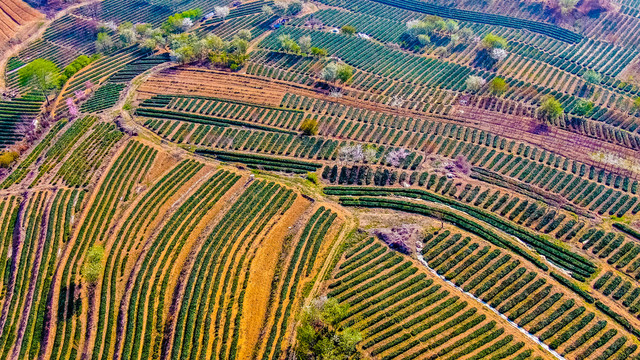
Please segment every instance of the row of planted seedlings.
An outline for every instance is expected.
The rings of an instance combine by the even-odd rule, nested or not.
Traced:
[[[373,355],[382,359],[405,358],[411,359],[427,354],[447,358],[453,358],[472,353],[480,357],[492,354],[501,350],[502,357],[512,355],[523,348],[523,342],[506,347],[514,338],[510,336],[502,336],[504,331],[495,320],[490,320],[476,308],[469,308],[467,302],[461,300],[459,296],[451,296],[449,290],[445,290],[399,254],[389,251],[385,245],[365,237],[346,250],[342,261],[337,267],[329,286],[329,296],[334,297],[340,302],[349,305],[349,309],[342,323],[346,326],[353,326],[368,334],[369,339],[361,346]],[[481,353],[475,351],[488,343],[492,344]],[[449,343],[450,338],[457,340]],[[523,352],[530,354],[530,349]]]
[[[270,359],[279,359],[283,351],[283,344],[286,340],[285,336],[291,320],[299,310],[295,300],[304,284],[304,280],[310,275],[316,260],[319,250],[326,235],[336,216],[330,210],[320,207],[314,213],[306,224],[299,237],[295,235],[296,242],[288,249],[283,249],[285,255],[291,253],[289,261],[286,255],[280,258],[277,268],[281,272],[277,283],[273,290],[269,300],[270,305],[275,307],[273,324],[266,320],[262,328],[268,336],[264,344],[264,348],[259,347],[261,358]]]
[[[57,324],[51,358],[55,359],[77,352],[77,345],[73,339],[79,337],[82,329],[80,314],[82,310],[75,297],[80,290],[75,287],[76,280],[84,253],[98,241],[104,241],[108,227],[119,208],[118,204],[130,200],[134,194],[133,187],[143,179],[154,161],[157,151],[136,141],[131,141],[126,146],[124,150],[116,159],[105,175],[104,181],[97,190],[97,194],[88,211],[88,215],[80,226],[79,231],[73,241],[73,245],[68,251],[68,260],[64,265],[59,293]]]
[[[103,278],[102,286],[100,290],[100,301],[97,324],[97,336],[95,343],[93,355],[95,359],[104,359],[109,358],[115,330],[114,325],[116,321],[116,309],[114,305],[117,298],[117,282],[122,273],[123,266],[130,258],[129,254],[137,243],[140,234],[146,232],[147,227],[160,216],[158,209],[160,205],[176,195],[178,191],[194,176],[203,168],[203,164],[193,161],[184,160],[165,174],[141,197],[131,214],[125,219],[120,230],[115,237],[107,258]]]
[[[162,337],[163,319],[165,308],[165,296],[155,294],[173,294],[169,286],[170,276],[178,257],[198,222],[218,201],[238,179],[238,175],[225,171],[220,171],[205,181],[191,197],[170,217],[168,222],[161,229],[148,251],[144,254],[142,263],[135,277],[135,281],[129,299],[123,298],[123,302],[127,301],[127,324],[124,339],[128,345],[123,346],[122,355],[127,357],[139,353],[146,357],[151,353],[159,354]],[[142,343],[152,341],[153,345],[141,347]],[[145,307],[147,310],[145,318]]]

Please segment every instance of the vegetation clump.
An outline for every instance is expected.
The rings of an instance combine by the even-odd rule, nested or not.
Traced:
[[[303,309],[301,324],[297,330],[297,341],[296,354],[299,359],[346,360],[362,358],[355,346],[364,338],[358,330],[348,327],[340,327],[339,322],[348,314],[348,304],[339,304],[335,298],[320,297]]]
[[[318,133],[318,124],[317,120],[309,118],[303,121],[300,127],[301,132],[302,131],[304,135],[309,136],[317,135]]]
[[[7,151],[0,153],[0,168],[7,168],[19,157],[19,153],[18,153],[14,151]]]
[[[52,61],[44,59],[36,59],[18,70],[19,81],[22,86],[29,86],[42,93],[42,94],[49,105],[49,100],[48,95],[55,89],[59,88],[60,84],[60,71],[56,65]]]
[[[540,104],[539,111],[540,116],[544,119],[548,121],[553,121],[558,119],[562,116],[564,111],[561,105],[561,103],[552,96],[548,95],[550,96],[545,96],[542,100]]]
[[[103,261],[105,250],[103,246],[99,245],[95,245],[90,248],[86,256],[82,270],[82,275],[86,282],[90,285],[94,285],[100,280],[100,276],[103,271]]]

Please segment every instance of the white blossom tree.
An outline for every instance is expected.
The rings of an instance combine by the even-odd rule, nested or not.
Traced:
[[[474,92],[474,93],[479,91],[485,86],[486,82],[486,80],[479,76],[470,75],[465,82],[466,88],[469,91]]]
[[[216,6],[215,8],[214,6],[214,11],[215,15],[223,19],[223,20],[230,14],[230,10],[228,6]]]
[[[340,148],[338,154],[339,159],[341,162],[352,163],[362,162],[364,159],[364,155],[362,145],[358,144],[352,145],[346,145]]]
[[[396,167],[400,166],[409,154],[407,150],[403,148],[398,148],[400,149],[395,149],[389,152],[385,158],[386,162],[392,166]]]
[[[507,57],[508,54],[506,50],[501,48],[495,48],[491,50],[490,54],[491,58],[499,62],[503,60]]]

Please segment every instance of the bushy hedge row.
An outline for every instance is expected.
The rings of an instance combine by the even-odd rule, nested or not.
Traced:
[[[553,322],[562,316],[565,312],[569,310],[574,306],[575,302],[573,299],[570,299],[565,302],[553,312],[546,317],[547,318],[542,319],[532,326],[529,330],[530,334],[534,334],[546,327]]]
[[[454,268],[451,272],[447,273],[447,271],[442,271],[441,275],[444,274],[446,279],[451,281],[456,278],[459,274],[465,270],[470,266],[478,261],[478,260],[489,252],[490,248],[489,246],[485,246],[480,250],[472,256],[468,258],[458,266]],[[457,263],[453,265],[458,265]],[[440,274],[440,268],[439,271]],[[495,250],[498,251],[500,250]]]
[[[626,224],[618,222],[615,222],[611,225],[614,227],[635,238],[635,239],[640,241],[640,231],[639,231],[632,227]]]
[[[619,324],[628,331],[637,337],[640,337],[640,329],[635,327],[623,316],[617,313],[612,310],[606,305],[600,302],[601,301],[596,301],[595,304],[597,308],[615,320]]]
[[[474,317],[469,316],[465,313],[453,319],[436,329],[424,335],[418,339],[415,339],[404,346],[383,357],[384,360],[389,360],[394,358],[412,348],[422,343],[424,343],[438,335],[454,327],[459,326],[447,336],[442,336],[438,339],[429,343],[428,345],[416,352],[406,357],[408,359],[413,359],[421,355],[442,345],[448,341],[476,326],[486,320],[486,315],[482,314]],[[475,310],[475,308],[470,310],[470,311]],[[463,322],[468,320],[468,322]]]
[[[463,302],[457,304],[443,313],[439,313],[434,317],[430,316],[424,317],[420,316],[405,323],[401,326],[404,330],[409,332],[402,335],[373,350],[371,354],[375,356],[411,338],[416,336],[420,333],[429,329],[455,316],[466,307],[467,303]],[[467,318],[473,316],[477,311],[477,309],[473,308],[460,315],[461,318]],[[412,326],[419,324],[418,326],[414,327]]]
[[[351,257],[339,265],[340,270],[335,276],[335,278],[339,278],[343,276],[383,254],[388,250],[380,243],[374,243],[371,247],[367,248],[367,251],[362,251]]]
[[[504,313],[509,310],[514,306],[525,300],[529,295],[546,283],[545,279],[538,279],[531,285],[513,297],[510,296],[522,289],[535,278],[536,274],[534,273],[529,273],[522,279],[512,287],[500,294],[491,301],[491,306],[497,309],[502,313]],[[506,304],[498,309],[498,306],[504,302],[508,297],[511,297]]]
[[[389,295],[395,295],[390,299],[402,299],[412,305],[418,303],[416,310],[424,309],[428,304],[417,301],[417,299],[422,299],[421,301],[432,303],[439,301],[449,295],[449,291],[440,291],[441,286],[437,284],[432,286],[430,282],[426,287],[419,286],[417,287],[411,286],[405,291],[399,292],[404,289],[400,287],[393,288],[397,291]],[[385,301],[380,303],[376,306],[363,312],[355,318],[350,320],[346,323],[349,326],[353,326],[357,320],[364,320],[361,328],[365,329],[384,320],[388,319],[388,315],[387,311],[380,311],[385,309],[392,308],[398,311],[403,307],[408,305],[401,305],[399,301],[390,302]],[[415,283],[421,285],[429,282],[425,276]],[[364,307],[368,303],[375,303],[373,299],[368,299],[359,306]],[[384,300],[384,297],[379,297],[378,301]],[[401,294],[406,296],[400,298]]]
[[[454,277],[454,282],[457,286],[461,286],[463,284],[472,276],[481,270],[490,262],[501,254],[500,250],[496,249],[490,253],[485,257],[484,257],[478,262],[473,264],[472,268],[465,272],[459,277]]]
[[[577,322],[561,334],[550,343],[549,342],[549,347],[554,350],[563,344],[576,334],[576,333],[584,328],[594,319],[595,315],[594,313],[589,313],[583,317]]]
[[[340,285],[335,286],[329,291],[328,296],[333,297],[337,297],[341,294],[364,282],[368,279],[374,278],[377,275],[393,267],[402,261],[398,257],[394,257],[391,261],[385,263],[380,267],[373,269],[368,267],[364,267],[353,272],[340,281],[335,283]],[[386,274],[393,274],[396,272],[402,272],[411,266],[410,264],[405,262]],[[353,278],[353,281],[348,281]],[[390,255],[394,255],[391,252]]]
[[[215,150],[205,149],[199,149],[194,152],[201,155],[213,157],[221,161],[234,162],[238,162],[243,163],[250,167],[263,169],[267,170],[300,173],[314,172],[322,166],[320,164],[296,160],[259,155]]]
[[[475,22],[508,27],[519,29],[526,29],[530,31],[548,36],[563,41],[571,43],[576,43],[583,39],[581,35],[557,26],[541,22],[506,16],[486,13],[482,13],[450,7],[441,6],[415,0],[373,0],[384,4],[408,10],[464,21]]]
[[[443,252],[437,257],[431,261],[430,266],[433,268],[437,268],[439,267],[452,256],[458,253],[461,249],[465,248],[465,251],[469,250],[467,246],[471,240],[468,236],[461,241],[457,242],[451,246],[442,249]],[[472,246],[475,245],[472,251],[476,249],[478,244],[472,244]],[[458,255],[459,256],[464,256],[464,252]],[[462,257],[461,260],[464,258]]]
[[[347,326],[352,326],[356,323],[358,319],[371,317],[383,310],[399,304],[404,301],[411,301],[415,299],[425,298],[440,289],[440,286],[431,286],[434,280],[426,279],[424,281],[412,282],[408,281],[402,283],[388,291],[386,295],[367,299],[356,306],[350,306],[347,315],[343,320]]]
[[[483,271],[480,275],[473,277],[470,282],[463,286],[463,291],[469,292],[473,289],[479,284],[491,275],[498,269],[511,260],[511,254],[507,254],[502,257],[494,262],[491,266]],[[509,264],[512,268],[515,266],[519,265],[519,263],[514,261]],[[476,275],[475,273],[471,275]]]
[[[567,325],[584,313],[586,309],[582,306],[575,309],[558,321],[554,323],[543,333],[539,337],[542,341],[546,341],[548,339],[553,336]]]
[[[339,199],[343,205],[351,206],[384,207],[431,216],[435,215],[446,221],[454,224],[485,239],[498,246],[509,249],[514,252],[530,261],[540,268],[546,271],[549,267],[514,243],[501,237],[491,230],[486,227],[448,210],[432,208],[426,205],[382,198],[370,198],[366,197],[358,198],[343,198]],[[332,191],[331,194],[337,194]]]
[[[98,112],[110,108],[116,104],[122,91],[127,86],[122,83],[107,83],[97,89],[90,99],[85,102],[79,109],[83,112]]]
[[[438,353],[433,355],[428,358],[431,359],[435,359],[443,356],[449,353],[455,349],[476,339],[488,332],[494,329],[496,325],[496,321],[491,321],[482,327],[476,330],[470,334],[458,340],[452,344],[445,348],[441,349]]]
[[[396,265],[402,261],[402,257],[400,255],[390,252],[372,262],[360,267],[356,270],[334,282],[329,285],[329,289],[343,286],[355,279],[361,279],[365,273],[366,277],[373,276],[380,272],[381,272]]]
[[[594,298],[590,294],[571,281],[567,279],[563,276],[557,273],[552,271],[551,274],[552,277],[563,285],[570,289],[574,292],[580,296],[589,303],[594,303]]]
[[[97,323],[97,334],[111,334],[115,320],[115,309],[108,302],[108,298],[115,299],[117,290],[116,283],[122,269],[122,264],[126,264],[127,257],[124,253],[125,246],[132,246],[138,232],[144,223],[149,221],[158,216],[157,207],[172,196],[194,175],[205,165],[200,163],[186,160],[178,164],[153,185],[143,196],[125,221],[116,235],[115,245],[111,248],[106,261],[103,278],[103,282],[110,285],[101,287],[100,300]],[[96,349],[101,349],[102,341],[102,336],[97,336],[94,345]],[[104,336],[104,348],[110,349],[111,336]],[[213,177],[214,181],[223,179],[218,177],[222,173],[218,173]],[[93,351],[97,359],[98,350]],[[233,180],[228,182],[233,185]]]
[[[374,295],[387,286],[386,282],[394,283],[402,279],[406,279],[415,274],[419,269],[403,264],[404,270],[397,272],[389,272],[379,277],[370,280],[356,289],[351,288],[351,291],[344,293],[336,297],[338,301],[343,302],[352,297],[356,297],[348,303],[352,304],[356,304],[370,296]]]
[[[191,113],[186,113],[161,109],[155,108],[144,108],[140,107],[134,112],[137,116],[184,121],[202,124],[221,126],[236,126],[268,131],[273,132],[296,135],[299,133],[292,131],[284,130],[277,128],[241,121],[214,117]]]
[[[514,321],[532,308],[536,305],[541,301],[547,297],[553,288],[550,284],[544,288],[531,297],[532,298],[522,304],[512,312],[508,316],[509,320]],[[515,298],[506,302],[500,310],[500,312],[505,313],[507,312],[516,305],[522,300],[516,302]],[[556,298],[558,298],[563,294],[557,293],[550,297],[547,301]],[[523,296],[528,296],[529,288],[523,292]],[[521,321],[521,326],[524,325]],[[530,286],[531,289],[534,286]]]
[[[565,353],[570,353],[574,351],[580,347],[592,338],[603,329],[607,326],[607,321],[601,320],[594,324],[591,328],[585,332],[577,339],[565,349]],[[613,336],[618,332],[612,328],[609,332],[613,332]]]
[[[476,250],[480,246],[476,243],[474,243],[461,252],[452,259],[448,260],[448,261],[437,268],[437,272],[439,275],[443,275],[447,272],[454,267],[459,264]]]
[[[446,290],[434,296],[430,297],[429,301],[425,300],[395,315],[390,317],[386,315],[387,321],[367,330],[370,335],[377,334],[379,335],[374,336],[362,345],[364,349],[367,349],[396,334],[397,334],[397,327],[399,323],[411,316],[417,312],[426,308],[441,300],[447,298],[419,316],[419,318],[423,320],[440,312],[455,304],[460,298],[456,296],[452,297],[448,297],[449,294]],[[388,328],[389,330],[385,332]]]
[[[5,189],[12,185],[21,181],[28,175],[30,166],[39,158],[43,151],[47,149],[60,130],[68,123],[65,119],[57,122],[39,144],[35,146],[29,155],[20,163],[16,169],[14,169],[10,175],[6,177],[4,181],[0,185],[0,189]]]
[[[612,338],[617,334],[617,330],[611,329],[604,334],[594,342],[581,353],[575,356],[577,360],[582,360],[587,358],[594,352],[599,348],[603,346]]]

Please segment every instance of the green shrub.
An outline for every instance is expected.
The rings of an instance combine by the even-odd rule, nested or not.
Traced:
[[[0,154],[0,168],[8,168],[19,156],[18,152],[12,151],[7,151]]]
[[[308,136],[317,135],[318,131],[318,124],[317,120],[309,118],[303,121],[300,127],[300,129],[303,133],[303,134]]]

